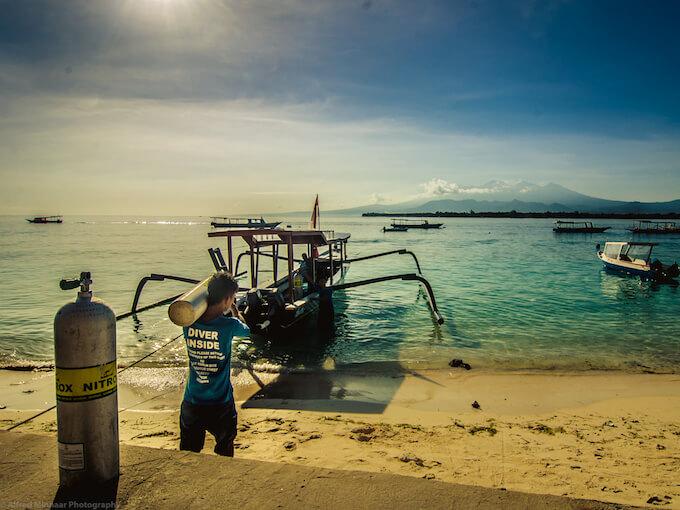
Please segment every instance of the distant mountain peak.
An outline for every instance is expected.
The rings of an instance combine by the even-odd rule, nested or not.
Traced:
[[[423,187],[430,193],[418,199],[398,204],[366,206],[352,210],[364,212],[466,212],[472,210],[479,212],[492,212],[516,210],[520,212],[571,212],[575,211],[596,213],[603,212],[624,212],[665,213],[680,212],[680,200],[661,203],[650,203],[615,201],[592,197],[571,190],[554,182],[539,185],[525,181],[513,182],[498,180],[491,180],[480,186],[460,186],[454,183],[449,183],[442,179],[433,179]]]

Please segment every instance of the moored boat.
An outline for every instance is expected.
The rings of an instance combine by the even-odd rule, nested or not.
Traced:
[[[382,232],[404,232],[408,231],[408,227],[404,226],[396,226],[388,227],[386,226],[382,228]]]
[[[216,270],[230,271],[240,282],[236,302],[252,332],[274,336],[294,331],[296,326],[315,316],[321,324],[324,306],[328,306],[334,291],[393,280],[417,281],[423,284],[427,301],[438,324],[444,322],[437,308],[432,289],[429,283],[422,275],[417,258],[412,252],[401,249],[349,259],[347,253],[347,245],[350,235],[318,229],[318,207],[316,203],[310,229],[248,228],[208,231],[208,238],[226,237],[226,252],[224,257],[219,247],[208,250]],[[412,256],[419,273],[395,274],[346,283],[344,279],[351,263],[395,254]],[[202,280],[154,273],[139,282],[130,312],[126,316],[174,301],[178,296],[173,296],[143,307],[138,307],[139,299],[144,285],[150,281],[172,280],[195,284],[199,284]],[[246,256],[245,269],[241,270],[241,259]],[[245,251],[235,252],[239,247],[245,247]]]
[[[635,234],[659,234],[663,235],[668,234],[680,234],[680,229],[675,222],[663,221],[636,220],[631,228],[627,229]]]
[[[600,245],[596,245],[597,253],[605,268],[624,273],[658,281],[672,281],[679,273],[677,262],[669,265],[662,263],[656,259],[652,261],[651,254],[653,247],[659,243],[637,242],[606,242],[604,250],[600,250]]]
[[[553,230],[556,233],[601,233],[611,228],[612,227],[595,227],[591,221],[582,221],[578,222],[570,221],[555,220]]]
[[[49,216],[35,217],[32,219],[26,219],[29,223],[40,224],[59,224],[63,223],[62,216],[58,215]]]
[[[212,217],[211,226],[217,228],[275,228],[281,223],[280,221],[272,222],[267,222],[261,216],[259,219],[226,217]]]
[[[404,227],[407,229],[415,228],[420,229],[438,229],[442,227],[443,223],[431,223],[427,220],[423,219],[393,218],[391,225],[394,228]]]

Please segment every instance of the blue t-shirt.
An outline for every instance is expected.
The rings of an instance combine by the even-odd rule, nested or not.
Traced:
[[[220,316],[208,322],[196,322],[190,326],[183,328],[189,359],[189,374],[185,390],[184,399],[194,404],[216,404],[228,402],[232,396],[232,387],[230,379],[231,351],[231,341],[234,336],[247,336],[250,332],[248,327],[235,318]]]

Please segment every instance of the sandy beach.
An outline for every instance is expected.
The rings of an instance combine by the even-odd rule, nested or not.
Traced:
[[[339,371],[332,366],[318,373],[271,373],[265,370],[235,370],[233,376],[239,412],[239,434],[236,441],[236,456],[240,458],[339,469],[398,474],[439,481],[642,506],[680,507],[680,375],[665,374],[628,374],[617,372],[582,372],[578,373],[466,371],[462,368],[434,370],[398,370],[377,374],[359,368]],[[121,373],[119,383],[120,435],[122,443],[166,449],[178,449],[178,419],[185,369],[132,369]],[[1,370],[0,375],[0,429],[4,429],[54,404],[53,372]],[[53,409],[14,431],[56,435],[56,413]],[[213,443],[209,438],[203,453],[211,455]]]

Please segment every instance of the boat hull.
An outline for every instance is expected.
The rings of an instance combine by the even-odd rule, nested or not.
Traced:
[[[676,234],[674,235],[680,234],[680,227],[675,229],[627,229],[633,234],[657,235],[661,235]]]
[[[593,228],[553,228],[553,232],[558,233],[602,233],[612,227],[597,227]]]
[[[287,336],[293,334],[303,327],[308,327],[311,320],[317,317],[319,309],[319,292],[311,292],[290,303],[286,302],[288,287],[287,277],[276,283],[277,287],[265,288],[250,292],[243,298],[244,318],[251,329],[254,333],[276,336]],[[333,265],[334,284],[342,283],[349,268],[349,263],[340,263],[334,260]]]
[[[601,255],[600,258],[605,268],[611,270],[625,273],[630,275],[634,275],[646,278],[654,278],[654,273],[649,266],[636,266],[622,262],[606,260]]]
[[[274,228],[282,222],[267,222],[263,223],[257,222],[233,223],[211,222],[211,226],[217,228]]]

